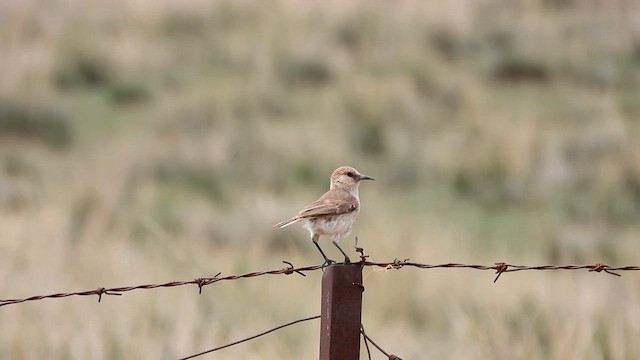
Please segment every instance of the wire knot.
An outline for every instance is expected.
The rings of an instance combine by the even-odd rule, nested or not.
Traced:
[[[499,262],[501,263],[495,263],[496,274],[497,274],[496,278],[494,279],[494,283],[498,280],[502,273],[506,272],[508,269],[509,265],[503,262]]]
[[[593,267],[590,271],[600,272],[607,269],[608,266],[602,263],[598,263],[594,265],[593,266]]]
[[[104,288],[105,287],[101,287],[95,290],[95,294],[99,296],[98,302],[101,302],[101,298],[103,294],[108,295],[112,295],[121,296],[122,294],[114,292],[111,292]]]
[[[283,270],[283,273],[287,275],[289,275],[295,272],[302,276],[306,276],[305,274],[295,269],[292,263],[287,261],[284,261],[282,262],[289,266]]]
[[[207,283],[208,282],[204,279],[202,278],[198,278],[193,281],[198,285],[199,290],[199,294],[203,293],[202,292],[202,287],[206,285]]]
[[[592,264],[592,269],[589,270],[589,272],[601,272],[603,271],[609,274],[617,276],[621,276],[620,274],[610,271],[610,266],[607,265],[602,263],[597,263],[593,265]]]
[[[202,292],[202,288],[205,286],[218,281],[221,279],[217,278],[221,275],[221,272],[219,272],[211,278],[195,278],[193,282],[197,285],[198,285],[199,290],[199,294],[203,293]]]
[[[406,262],[410,259],[399,260],[398,258],[395,258],[392,263],[390,263],[387,267],[387,269],[399,269],[403,267],[405,262]]]

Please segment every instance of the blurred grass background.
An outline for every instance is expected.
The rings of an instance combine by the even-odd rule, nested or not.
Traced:
[[[640,5],[635,1],[349,1],[151,1],[5,0],[0,3],[0,289],[3,299],[55,292],[166,281],[283,267],[282,259],[301,265],[321,261],[302,228],[273,231],[271,225],[292,215],[326,190],[332,169],[349,164],[378,180],[361,187],[363,210],[350,238],[341,242],[351,251],[355,235],[374,261],[389,261],[396,257],[428,262],[594,263],[637,264],[640,202]],[[521,273],[503,276],[496,285],[491,274],[464,270],[403,271],[366,272],[363,320],[369,334],[388,350],[406,359],[630,359],[640,353],[640,291],[636,275],[629,273],[620,278],[583,273]],[[117,298],[48,300],[0,309],[0,359],[63,359],[178,358],[238,339],[291,320],[320,313],[320,273],[217,284],[198,292],[186,288],[133,292]],[[222,352],[211,358],[286,359],[317,358],[319,324],[307,323]],[[322,242],[334,258],[340,258],[326,241]]]

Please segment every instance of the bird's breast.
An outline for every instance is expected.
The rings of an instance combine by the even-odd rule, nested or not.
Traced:
[[[347,236],[351,231],[352,226],[358,214],[358,210],[349,213],[338,215],[316,217],[308,219],[304,226],[306,228],[311,232],[320,235],[332,235]]]

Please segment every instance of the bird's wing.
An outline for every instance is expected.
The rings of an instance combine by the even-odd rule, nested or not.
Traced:
[[[339,191],[329,191],[317,200],[300,211],[296,218],[300,219],[325,215],[337,215],[351,212],[357,210],[358,206],[358,200],[352,195],[347,192]]]

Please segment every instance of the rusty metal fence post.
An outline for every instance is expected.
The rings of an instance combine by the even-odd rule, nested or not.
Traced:
[[[359,360],[360,348],[360,334],[363,285],[362,280],[362,267],[357,264],[336,264],[326,268],[322,280],[321,321],[320,348],[320,360]]]

